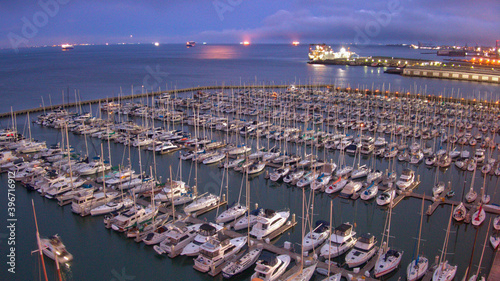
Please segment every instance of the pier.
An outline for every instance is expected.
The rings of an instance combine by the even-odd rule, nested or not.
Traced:
[[[460,80],[466,81],[481,82],[500,84],[500,71],[496,70],[481,68],[475,69],[471,68],[449,67],[418,66],[410,66],[403,69],[402,74],[404,76],[447,79]]]

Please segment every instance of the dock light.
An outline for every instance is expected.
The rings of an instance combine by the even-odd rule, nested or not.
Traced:
[[[399,94],[400,93],[396,91],[395,94]]]
[[[473,99],[474,103],[476,100],[477,99]]]
[[[387,89],[385,92],[386,94],[390,92],[388,91]]]

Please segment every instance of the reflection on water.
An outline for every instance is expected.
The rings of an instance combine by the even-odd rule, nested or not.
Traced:
[[[196,58],[201,59],[217,59],[221,60],[228,59],[233,59],[241,57],[241,52],[237,51],[237,46],[223,45],[216,45],[212,46],[204,46],[200,48],[200,52],[196,54]]]

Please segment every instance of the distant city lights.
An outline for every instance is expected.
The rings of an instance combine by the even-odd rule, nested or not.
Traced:
[[[293,46],[297,46],[301,43],[298,41],[293,41],[292,44]]]
[[[155,42],[154,44],[155,46],[159,46],[160,45],[159,42]]]

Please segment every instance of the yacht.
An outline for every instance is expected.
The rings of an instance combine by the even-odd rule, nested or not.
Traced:
[[[207,242],[212,237],[216,237],[217,233],[222,230],[222,227],[216,224],[210,223],[203,223],[199,228],[198,234],[195,236],[194,240],[184,247],[180,255],[191,256],[197,256],[199,253],[200,246]]]
[[[399,189],[404,190],[413,184],[415,179],[415,172],[410,169],[404,169],[399,179],[396,183],[396,185]]]
[[[260,213],[257,218],[257,222],[249,233],[250,235],[255,237],[260,240],[269,235],[280,227],[285,224],[291,212],[287,211],[275,212],[274,210],[266,209],[265,208],[264,212]]]
[[[195,238],[198,234],[199,229],[202,224],[198,224],[187,226],[182,220],[170,225],[170,229],[165,235],[165,239],[158,245],[156,245],[152,248],[160,255],[165,254],[170,254],[177,250],[181,250],[190,243],[194,241]]]
[[[349,268],[357,267],[366,262],[376,253],[377,248],[376,246],[377,240],[375,236],[369,233],[360,236],[355,244],[353,249],[346,255],[345,260]]]
[[[434,184],[436,185],[432,188],[433,197],[436,198],[444,191],[445,187],[445,183],[441,181],[437,182],[439,183]]]
[[[290,263],[291,258],[287,255],[280,255],[276,257],[264,257],[258,260],[256,264],[255,271],[250,280],[274,281],[277,280],[283,274]]]
[[[83,215],[86,215],[86,213],[91,211],[94,208],[98,207],[107,203],[111,201],[120,194],[117,192],[111,192],[94,192],[89,196],[77,197],[73,198],[71,208],[72,212]]]
[[[227,260],[231,258],[240,251],[247,241],[247,237],[245,236],[231,239],[227,236],[221,233],[220,233],[215,237],[210,237],[209,240],[200,246],[199,255],[194,261],[194,268],[199,271],[203,272],[207,272],[217,267]]]
[[[357,241],[357,238],[353,237],[357,234],[353,229],[352,225],[348,223],[344,223],[334,229],[333,233],[330,237],[330,241],[329,241],[321,248],[320,253],[321,256],[327,258],[334,258],[341,255],[351,249]]]
[[[65,246],[62,242],[59,236],[57,234],[49,238],[41,238],[40,241],[42,248],[42,252],[48,257],[55,260],[57,254],[57,261],[60,263],[65,263],[70,262],[74,257],[67,251]]]

